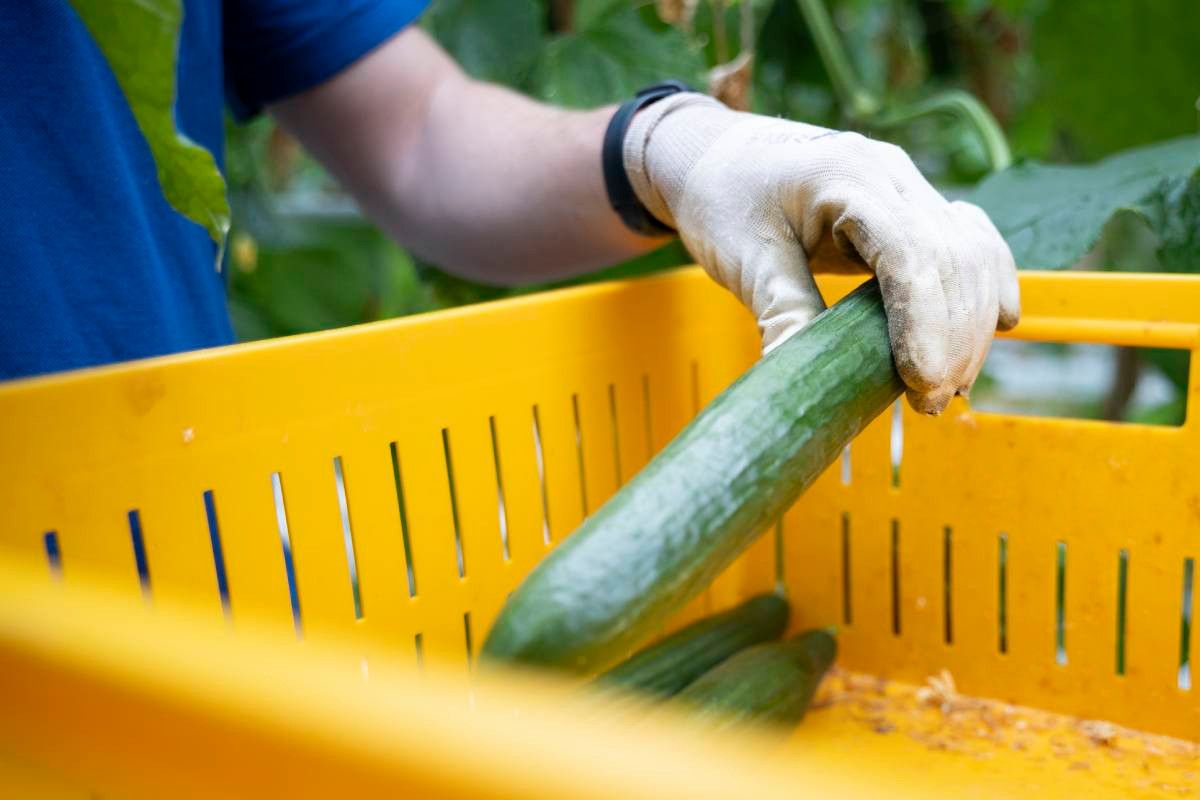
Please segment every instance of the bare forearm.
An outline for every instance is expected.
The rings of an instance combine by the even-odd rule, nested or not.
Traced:
[[[446,85],[434,96],[426,134],[414,149],[410,172],[404,175],[392,206],[404,208],[396,217],[396,235],[436,259],[483,279],[526,281],[559,277],[611,263],[647,248],[648,241],[627,231],[608,205],[600,164],[600,145],[611,110],[580,112],[549,108],[494,85],[466,81],[462,86]]]
[[[658,242],[628,232],[608,205],[600,163],[600,144],[612,110],[569,111],[542,105],[503,88],[466,78],[423,33],[411,30],[296,104],[289,100],[274,112],[333,170],[378,224],[413,251],[462,275],[492,283],[534,282],[566,277],[643,252]],[[353,124],[313,124],[314,110],[318,119],[356,120]],[[389,89],[386,75],[405,75],[403,85]]]

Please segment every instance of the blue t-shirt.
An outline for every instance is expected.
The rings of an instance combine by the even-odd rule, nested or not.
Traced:
[[[0,11],[0,380],[218,345],[232,342],[223,277],[215,268],[215,246],[204,229],[175,212],[162,196],[152,157],[106,60],[67,0],[4,3]],[[185,0],[178,62],[176,115],[179,129],[223,161],[223,110],[226,103],[241,117],[328,79],[413,21],[429,0]]]

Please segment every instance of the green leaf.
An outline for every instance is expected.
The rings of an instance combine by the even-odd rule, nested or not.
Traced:
[[[1179,393],[1187,392],[1188,386],[1190,352],[1186,350],[1181,350],[1157,348],[1146,348],[1138,351],[1142,359],[1157,368],[1175,387]]]
[[[223,179],[210,152],[181,134],[176,128],[174,111],[177,55],[182,14],[181,0],[71,0],[72,4],[105,56],[153,155],[161,188],[168,202],[184,216],[205,228],[221,250],[230,224],[230,212]]]
[[[595,25],[597,21],[607,14],[612,12],[615,7],[630,5],[629,0],[573,0],[573,21],[575,30],[585,30]]]
[[[257,257],[251,266],[240,266],[232,272],[230,296],[235,325],[240,337],[258,337],[263,329],[281,335],[334,328],[432,308],[427,289],[418,280],[410,257],[377,229],[362,220],[324,221],[313,219],[301,223],[304,236],[284,235],[275,241],[259,240]]]
[[[428,289],[422,282],[415,263],[407,252],[393,245],[389,241],[379,248],[378,262],[379,266],[378,293],[379,299],[377,312],[379,318],[385,319],[433,310],[438,307]]]
[[[1048,117],[1054,134],[1049,140],[1057,155],[1087,161],[1123,149],[1198,131],[1196,103],[1200,72],[1200,17],[1195,0],[1157,0],[1148,3],[1125,0],[1048,0],[1043,14],[1036,14],[1032,28],[1032,60],[1035,68],[1035,97],[1025,114],[1031,118]]]
[[[1181,425],[1185,422],[1187,407],[1186,398],[1181,396],[1157,406],[1143,410],[1132,410],[1126,413],[1124,421],[1142,424],[1177,426]]]
[[[1157,238],[1157,268],[1176,272],[1200,272],[1200,167],[1189,174],[1170,177],[1162,181],[1132,210],[1141,216]]]
[[[230,296],[227,300],[227,305],[236,338],[240,342],[265,339],[280,335],[286,332],[277,330],[272,324],[268,313],[263,309],[250,303],[242,297]]]
[[[651,7],[635,8],[622,4],[615,5],[592,19],[589,27],[554,39],[544,48],[536,68],[533,84],[534,93],[548,102],[571,107],[594,107],[625,99],[648,84],[667,79],[679,79],[697,86],[704,86],[704,64],[700,51],[681,32],[658,21]]]
[[[985,209],[1010,245],[1019,266],[1027,268],[1065,268],[1075,263],[1094,246],[1106,224],[1117,212],[1133,212],[1149,218],[1151,208],[1166,181],[1192,175],[1200,161],[1200,136],[1189,136],[1123,152],[1088,166],[1058,166],[1035,163],[1021,164],[985,179],[967,198]],[[1167,212],[1158,224],[1164,231],[1176,230],[1168,224],[1171,212]]]
[[[433,305],[438,308],[447,308],[490,301],[510,296],[515,290],[508,287],[493,286],[477,282],[451,274],[428,262],[418,262],[418,273]]]
[[[525,83],[541,48],[544,37],[542,25],[543,10],[537,0],[439,0],[422,16],[422,24],[469,74],[477,78],[517,87]]]

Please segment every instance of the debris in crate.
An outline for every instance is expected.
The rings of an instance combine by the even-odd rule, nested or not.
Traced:
[[[1095,744],[1105,746],[1114,746],[1119,732],[1118,726],[1106,721],[1090,720],[1083,720],[1078,724],[1079,730],[1083,733]]]
[[[959,698],[951,672],[943,669],[939,674],[927,678],[926,685],[917,689],[916,700],[924,705],[937,705],[945,714],[954,709],[956,703],[962,703],[969,698]]]
[[[1021,753],[1036,760],[1057,759],[1069,770],[1091,770],[1106,762],[1108,770],[1129,771],[1133,783],[1162,792],[1188,794],[1200,784],[1200,744],[1136,731],[1107,721],[1086,719],[960,694],[952,675],[947,669],[928,677],[921,687],[834,668],[825,679],[811,707],[816,712],[844,714],[878,735],[903,735],[935,751],[952,752],[987,760],[1006,750]],[[1168,774],[1186,784],[1155,779]]]

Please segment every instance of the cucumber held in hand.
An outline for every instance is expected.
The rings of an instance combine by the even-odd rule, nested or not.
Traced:
[[[597,685],[620,687],[662,697],[674,695],[697,678],[736,653],[752,645],[776,639],[782,634],[789,616],[789,607],[785,598],[773,593],[756,596],[730,610],[698,620],[634,655],[597,679]]]
[[[758,362],[703,410],[663,451],[533,570],[505,604],[486,641],[481,655],[492,660],[552,666],[584,674],[607,666],[702,590],[809,486],[857,433],[898,397],[903,387],[893,365],[884,310],[877,281],[871,279]]]
[[[761,644],[742,651],[699,678],[676,696],[676,701],[690,706],[715,727],[722,728],[753,722],[762,722],[789,725],[800,721],[806,713],[818,685],[836,656],[836,640],[828,630],[813,630],[783,642]]]

